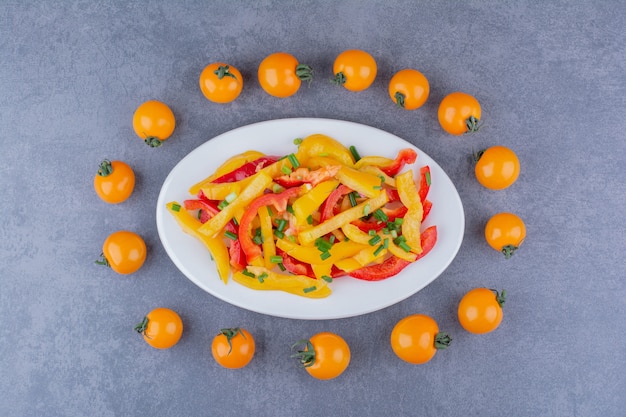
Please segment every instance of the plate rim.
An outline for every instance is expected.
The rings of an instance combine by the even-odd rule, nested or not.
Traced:
[[[161,187],[157,200],[156,215],[157,229],[161,243],[170,259],[184,276],[204,291],[221,300],[237,307],[262,314],[276,317],[305,320],[324,320],[337,319],[360,316],[378,311],[396,304],[414,295],[438,278],[449,266],[456,257],[464,239],[465,227],[465,217],[464,208],[459,193],[451,179],[439,164],[432,157],[410,142],[390,132],[366,124],[338,119],[321,118],[295,117],[289,118],[271,119],[247,124],[221,133],[208,139],[190,151],[175,164],[168,174]],[[164,233],[165,196],[168,190],[168,186],[186,160],[190,159],[204,147],[211,148],[220,144],[213,141],[220,142],[233,135],[245,130],[254,129],[260,126],[263,128],[290,123],[333,125],[333,124],[375,131],[383,135],[388,135],[417,151],[419,155],[428,158],[444,176],[450,184],[455,205],[459,210],[459,226],[453,250],[448,254],[447,258],[429,280],[414,288],[411,292],[394,297],[389,301],[381,303],[375,303],[370,307],[326,315],[302,314],[295,312],[273,311],[248,305],[244,302],[215,291],[197,279],[172,251]],[[266,293],[275,295],[279,298],[287,296],[314,302],[332,299],[333,295],[325,299],[313,300],[277,291],[255,291],[239,285],[240,289],[252,291],[256,294]],[[262,145],[253,149],[263,152]],[[227,153],[221,160],[233,156]],[[340,142],[344,143],[341,138],[333,137]],[[234,284],[231,278],[228,285]],[[368,281],[367,285],[377,284]]]

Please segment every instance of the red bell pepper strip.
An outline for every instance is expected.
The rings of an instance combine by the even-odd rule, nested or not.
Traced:
[[[215,202],[205,198],[196,200],[185,200],[184,205],[187,210],[200,210],[200,222],[205,223],[216,214],[219,210]],[[239,271],[243,270],[246,266],[244,255],[239,239],[235,240],[230,240],[229,251],[229,261],[231,265],[235,270]],[[230,221],[226,226],[226,230],[237,235],[238,230],[233,221]]]
[[[349,273],[348,275],[355,278],[368,281],[377,281],[385,279],[397,274],[413,262],[401,259],[395,256],[392,256],[380,264],[368,266],[356,270]],[[431,226],[422,232],[420,238],[421,238],[422,252],[417,256],[416,260],[421,258],[427,254],[435,245],[437,238],[437,231],[436,226]]]
[[[297,186],[307,183],[313,186],[330,179],[334,177],[341,167],[339,166],[332,165],[330,166],[325,166],[312,171],[305,167],[301,167],[293,171],[288,175],[279,176],[274,179],[276,183],[286,188]]]
[[[426,219],[432,208],[432,202],[428,200],[424,200],[422,204],[423,208],[423,214],[422,221],[424,221]]]
[[[279,157],[273,156],[265,156],[252,161],[247,163],[231,172],[224,175],[212,181],[214,183],[226,183],[239,181],[244,179],[256,173],[261,169],[279,160]]]
[[[341,197],[353,191],[350,188],[342,184],[338,187],[329,195],[320,208],[321,215],[320,216],[320,223],[324,222],[335,215],[334,210]]]
[[[401,205],[393,209],[382,207],[381,210],[387,215],[388,219],[387,221],[380,221],[372,217],[370,219],[366,220],[359,219],[350,223],[360,228],[362,231],[367,232],[370,230],[380,231],[387,226],[387,222],[391,222],[398,218],[403,218],[406,213],[407,213],[408,209],[405,205]]]
[[[429,191],[431,182],[430,171],[430,166],[424,166],[420,168],[420,187],[418,191],[418,194],[423,204]]]
[[[379,168],[388,175],[392,177],[396,175],[401,171],[405,164],[413,164],[417,158],[417,153],[413,149],[407,148],[399,151],[394,161],[391,165]]]
[[[283,265],[287,271],[297,275],[304,275],[315,279],[315,275],[311,266],[307,263],[299,261],[295,259],[289,255],[283,250],[277,249],[277,254],[283,258]]]
[[[293,187],[286,190],[278,194],[265,194],[252,201],[244,213],[239,223],[239,230],[238,237],[247,260],[247,264],[252,264],[252,262],[261,256],[261,248],[254,243],[251,236],[252,222],[258,211],[262,207],[272,205],[279,212],[283,212],[286,210],[289,198],[298,196],[302,190],[300,187]]]

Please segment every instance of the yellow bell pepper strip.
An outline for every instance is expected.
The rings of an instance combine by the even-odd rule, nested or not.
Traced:
[[[360,251],[367,248],[367,245],[349,241],[338,242],[331,245],[327,251],[322,251],[314,246],[305,246],[299,245],[284,239],[277,239],[276,244],[277,248],[283,251],[296,260],[302,262],[312,265],[315,264],[332,264],[337,262],[342,259],[352,257]]]
[[[386,191],[382,190],[378,196],[364,201],[346,210],[341,212],[327,220],[309,229],[302,231],[298,236],[301,244],[306,245],[313,243],[316,239],[342,227],[344,225],[369,214],[387,203],[388,199]]]
[[[303,139],[299,146],[296,156],[303,165],[306,165],[307,160],[312,157],[322,156],[328,156],[338,160],[342,164],[351,167],[354,165],[354,159],[349,149],[339,142],[332,138],[322,134],[314,134]]]
[[[274,264],[271,260],[273,256],[276,256],[276,249],[274,239],[272,238],[273,228],[272,219],[268,210],[267,207],[262,207],[258,210],[258,214],[260,221],[261,235],[265,237],[271,237],[262,239],[262,244],[264,263],[265,267],[269,269],[273,268]]]
[[[221,237],[210,237],[198,232],[202,224],[197,218],[193,216],[182,206],[175,202],[169,202],[166,206],[167,210],[171,213],[185,232],[193,236],[202,242],[208,250],[216,264],[218,274],[221,280],[226,284],[230,273],[229,253],[225,243]]]
[[[272,178],[262,171],[250,178],[254,178],[242,192],[236,196],[235,199],[226,206],[217,214],[200,228],[199,232],[207,236],[216,236],[234,216],[238,210],[248,205],[253,200],[264,192],[267,186],[272,182]]]
[[[396,158],[394,160],[378,156],[367,156],[362,158],[355,164],[355,168],[358,169],[367,165],[379,167],[383,172],[392,177],[396,176],[406,164],[413,164],[417,158],[417,154],[412,148],[407,148],[399,151]]]
[[[411,252],[407,252],[394,243],[391,235],[379,231],[377,234],[384,243],[384,239],[389,239],[386,248],[391,254],[409,262],[414,262],[417,255]],[[373,237],[367,233],[363,231],[357,226],[353,224],[346,224],[341,229],[351,242],[352,241],[365,244],[370,242]]]
[[[239,239],[246,257],[248,264],[255,264],[262,255],[261,248],[255,244],[251,236],[252,222],[261,208],[268,206],[273,206],[280,214],[287,209],[287,205],[290,198],[296,197],[309,187],[304,186],[290,188],[278,194],[265,194],[258,197],[251,202],[241,219],[239,225]],[[264,241],[274,239],[271,232],[268,234],[263,234]]]
[[[343,184],[365,196],[370,198],[378,196],[382,189],[382,181],[380,177],[351,168],[343,165],[335,177]]]
[[[335,180],[329,180],[320,183],[312,188],[311,190],[300,197],[292,204],[293,211],[296,218],[296,223],[298,226],[307,224],[307,218],[315,212],[335,189],[339,185],[339,181]]]
[[[316,170],[324,167],[328,167],[333,166],[340,167],[344,165],[343,163],[334,158],[327,156],[314,156],[309,158],[302,164],[312,170]]]
[[[314,279],[303,275],[290,275],[278,273],[263,267],[253,266],[249,266],[246,270],[233,274],[233,279],[240,284],[255,290],[278,290],[304,297],[311,298],[324,298],[329,296],[332,292],[326,281]]]
[[[358,269],[362,268],[362,265],[353,258],[347,258],[336,262],[335,265],[336,267],[349,274],[351,272]]]
[[[378,259],[382,259],[387,253],[387,249],[383,247],[378,245],[376,246],[369,247],[362,250],[352,258],[355,260],[362,266],[365,266],[371,263],[376,261]]]
[[[324,280],[323,276],[324,277],[331,277],[333,264],[331,263],[325,263],[321,264],[311,264],[312,269],[317,280]]]
[[[395,180],[394,178],[388,175],[378,167],[371,165],[367,165],[359,168],[358,171],[362,172],[377,176],[381,179],[384,185],[391,187],[396,187]]]
[[[420,230],[423,217],[423,208],[418,194],[416,191],[416,186],[413,177],[413,171],[406,171],[396,177],[397,190],[400,197],[401,202],[409,209],[403,219],[402,228],[402,234],[406,240],[406,244],[410,247],[412,252],[418,254],[422,252],[420,237]]]
[[[239,168],[246,164],[264,156],[261,152],[251,150],[234,156],[230,158],[221,165],[208,177],[192,186],[189,191],[191,195],[196,195],[202,187],[210,183],[214,180]]]

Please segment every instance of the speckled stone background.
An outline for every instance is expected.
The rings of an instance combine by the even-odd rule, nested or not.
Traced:
[[[626,4],[622,1],[413,2],[311,1],[77,1],[0,1],[0,383],[0,416],[623,416],[626,409],[625,181],[626,165]],[[384,129],[413,143],[440,163],[458,188],[466,213],[465,237],[457,258],[437,280],[403,302],[364,316],[328,321],[302,321],[265,316],[230,305],[200,290],[177,270],[161,246],[155,223],[155,204],[163,179],[182,157],[214,136],[249,123],[288,117],[326,117],[358,122]],[[387,341],[392,327],[401,317],[415,313],[431,314],[454,338],[451,347],[423,366],[411,366],[396,359]],[[338,332],[351,344],[353,357],[349,369],[336,380],[322,382],[312,379],[289,359],[289,344],[320,331]],[[264,94],[256,79],[256,68],[265,55],[283,49],[315,67],[317,79],[291,99],[279,100]],[[509,294],[502,326],[490,335],[476,336],[465,333],[456,320],[456,306],[463,293],[476,286],[506,288]],[[497,144],[512,147],[521,159],[522,173],[516,185],[497,193],[482,188],[472,175],[471,151]],[[149,246],[148,261],[138,273],[124,278],[94,264],[106,235],[123,227],[141,233]],[[482,103],[485,128],[473,137],[456,138],[442,133],[435,114],[442,96],[457,89],[471,93]],[[371,88],[356,95],[327,83],[336,54],[350,48],[365,48],[379,61],[379,75]],[[173,137],[160,149],[149,149],[132,133],[131,117],[139,103],[155,98],[170,104],[179,122]],[[258,353],[247,369],[223,370],[211,358],[209,342],[220,327],[243,325],[256,336]],[[179,344],[166,352],[149,348],[131,328],[146,312],[161,305],[179,311],[187,327]],[[137,187],[129,201],[117,206],[105,205],[93,192],[92,179],[102,158],[126,160],[136,169]],[[206,63],[224,59],[244,72],[245,88],[238,100],[230,105],[211,104],[200,94],[197,77]],[[529,236],[520,251],[508,262],[487,246],[481,233],[487,218],[498,211],[514,211],[526,221]],[[385,88],[393,72],[406,67],[419,68],[431,82],[428,104],[413,113],[394,108]]]

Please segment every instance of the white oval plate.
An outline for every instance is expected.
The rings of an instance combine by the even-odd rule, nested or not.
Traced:
[[[164,182],[157,203],[156,217],[159,236],[166,251],[174,263],[185,276],[205,291],[231,304],[253,311],[274,316],[297,319],[334,319],[355,316],[375,311],[392,305],[414,294],[438,277],[450,264],[459,250],[464,234],[464,212],[458,192],[449,178],[438,164],[418,148],[394,135],[378,129],[355,123],[329,119],[295,118],[262,122],[238,128],[215,137],[192,151],[174,167]],[[257,150],[270,155],[284,155],[297,151],[293,139],[316,133],[327,134],[347,146],[355,145],[362,156],[377,155],[394,158],[400,149],[411,147],[419,154],[416,163],[410,166],[417,177],[421,166],[430,165],[432,183],[428,198],[434,205],[423,226],[437,225],[438,241],[429,254],[393,277],[379,282],[368,282],[346,277],[336,279],[330,284],[333,293],[325,299],[310,299],[277,291],[257,291],[246,288],[231,280],[226,285],[220,281],[214,264],[204,246],[193,237],[183,232],[175,220],[165,209],[165,203],[193,198],[188,192],[190,187],[208,176],[229,157],[250,150]]]

